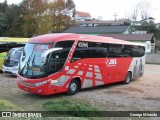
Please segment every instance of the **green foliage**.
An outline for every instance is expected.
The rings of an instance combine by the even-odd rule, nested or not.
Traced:
[[[75,101],[67,99],[64,100],[64,99],[60,100],[49,101],[43,104],[44,108],[48,110],[49,111],[54,111],[54,113],[61,115],[76,116],[81,116],[85,117],[90,116],[94,116],[96,112],[97,115],[101,115],[100,114],[98,111],[98,109],[88,104],[77,101]]]

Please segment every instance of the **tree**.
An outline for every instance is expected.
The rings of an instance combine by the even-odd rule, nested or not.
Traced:
[[[6,9],[6,14],[8,18],[9,24],[9,30],[4,34],[7,36],[16,37],[20,37],[24,36],[23,32],[22,31],[22,25],[23,21],[21,16],[21,12],[22,10],[20,6],[15,4],[11,4],[13,5],[9,5],[7,11]]]
[[[52,0],[23,0],[21,4],[17,5],[15,4],[9,5],[7,4],[7,0],[5,0],[4,3],[0,3],[0,13],[4,13],[0,15],[0,28],[1,36],[23,37],[33,37],[31,36],[55,32],[62,32],[73,24],[74,20],[73,18],[75,14],[75,5],[73,1],[71,0],[56,0],[50,1]]]
[[[155,43],[155,52],[160,52],[160,40],[156,40]]]
[[[6,11],[8,7],[7,0],[3,0],[5,1],[2,3],[0,3],[0,13],[6,13]]]
[[[72,25],[73,21],[73,18],[72,18],[75,14],[75,5],[73,1],[71,0],[56,0],[48,2],[47,0],[24,0],[21,5],[23,9],[23,13],[22,17],[24,21],[23,27],[23,31],[24,31],[26,37],[30,37],[34,35],[44,34],[52,32],[61,32],[63,31]]]
[[[23,32],[24,32],[26,37],[29,37],[39,34],[38,31],[39,28],[40,30],[41,26],[41,22],[39,21],[43,20],[43,16],[44,16],[46,10],[47,10],[46,6],[47,0],[24,0],[21,5],[23,9],[22,16],[22,17],[24,21],[23,28]]]
[[[149,17],[150,17],[151,5],[149,2],[145,1],[141,1],[137,4],[140,14],[142,20],[143,20]]]
[[[131,20],[136,21],[137,21],[138,15],[139,15],[138,6],[135,6],[132,11],[131,14],[130,18],[131,16]]]
[[[3,13],[0,13],[0,36],[3,36],[3,33],[8,30],[8,20],[7,16]]]
[[[52,21],[53,20],[52,22],[53,30],[51,31],[56,32],[61,32],[68,28],[73,24],[74,20],[73,18],[75,14],[75,5],[73,1],[71,0],[56,0],[52,3],[51,4],[49,8],[49,13],[52,17]]]
[[[136,21],[139,16],[142,20],[143,20],[150,17],[151,5],[149,2],[145,1],[141,1],[138,3],[137,4],[133,9],[130,15],[131,20]]]

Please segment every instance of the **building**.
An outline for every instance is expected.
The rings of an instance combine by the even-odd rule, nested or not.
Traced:
[[[86,26],[88,27],[80,26],[82,27],[78,26],[74,26],[64,31],[64,33],[70,33],[85,34],[90,34],[94,35],[105,34],[130,34],[132,32],[130,26]]]
[[[81,20],[80,21],[92,20],[92,18],[90,14],[91,13],[84,12],[76,11],[75,18],[76,22],[77,21]]]
[[[75,26],[84,27],[99,26],[121,26],[128,25],[130,24],[124,21],[119,21],[105,20],[92,20],[90,21],[76,21],[74,25]]]
[[[154,19],[155,20],[153,17],[149,17],[142,20],[138,21],[131,21],[130,24],[132,26],[141,26],[145,23],[154,23]]]
[[[141,43],[145,45],[145,49],[147,53],[150,53],[155,51],[155,39],[153,35],[154,34],[101,34],[98,36],[112,37],[113,38],[120,39],[128,41],[133,42]]]
[[[150,17],[146,18],[140,21],[144,22],[148,22],[148,24],[151,20],[153,23],[155,19],[153,17]]]
[[[130,24],[132,26],[143,26],[141,25],[145,22],[141,21],[131,21]]]

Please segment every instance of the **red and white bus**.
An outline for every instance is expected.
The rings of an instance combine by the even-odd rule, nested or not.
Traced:
[[[64,92],[67,92],[72,95],[76,93],[80,89],[92,87],[107,84],[118,82],[123,82],[127,84],[133,79],[138,78],[142,76],[144,71],[145,57],[145,46],[139,44],[116,39],[105,37],[87,35],[77,34],[70,34],[62,33],[60,34],[49,34],[31,38],[24,48],[24,50],[21,57],[18,77],[17,78],[17,83],[20,89],[37,94],[43,95],[47,95]]]

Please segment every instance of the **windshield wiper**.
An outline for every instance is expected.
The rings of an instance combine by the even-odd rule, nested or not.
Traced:
[[[21,74],[22,73],[25,71],[23,70],[27,71],[22,75],[26,75],[28,72],[29,64],[31,57],[29,57],[26,63],[22,69],[22,70]]]
[[[31,64],[32,62],[32,68],[35,62],[34,59],[35,61],[35,56],[34,54]],[[33,74],[33,69],[32,71],[32,76]]]

